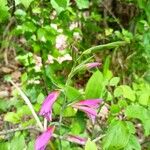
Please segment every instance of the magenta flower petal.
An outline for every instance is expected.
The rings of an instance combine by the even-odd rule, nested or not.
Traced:
[[[86,145],[85,144],[87,140],[86,138],[82,138],[78,136],[72,135],[68,135],[67,138],[68,141],[82,145]]]
[[[91,120],[92,124],[96,123],[95,122],[96,116],[91,114],[87,114],[87,115]]]
[[[89,99],[87,100],[83,100],[72,105],[72,107],[76,108],[86,113],[87,115],[91,120],[94,125],[95,121],[97,114],[96,110],[99,106],[99,104],[103,101],[100,99]]]
[[[102,63],[94,62],[92,63],[87,63],[86,66],[88,69],[94,68],[100,66],[101,64]]]
[[[94,108],[98,108],[100,103],[103,101],[100,99],[88,99],[90,100],[85,100],[78,102],[73,105],[78,106],[86,106]]]
[[[43,116],[48,120],[51,121],[52,119],[52,108],[53,104],[56,100],[60,93],[59,91],[54,91],[52,92],[48,95],[44,101],[40,110],[39,114]]]
[[[52,127],[48,127],[48,129],[44,132],[36,139],[35,146],[35,150],[45,150],[46,146],[51,138],[55,128],[54,126],[50,126]]]
[[[73,107],[78,109],[86,113],[89,118],[91,119],[92,123],[96,122],[95,121],[95,117],[96,119],[97,114],[96,110],[92,108],[84,106],[73,106]]]

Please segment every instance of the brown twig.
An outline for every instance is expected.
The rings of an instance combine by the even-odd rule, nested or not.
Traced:
[[[114,19],[122,30],[124,28],[120,22],[118,20],[111,10],[107,7],[107,4],[106,6],[104,2],[101,2],[104,7]],[[106,16],[106,11],[105,14]]]

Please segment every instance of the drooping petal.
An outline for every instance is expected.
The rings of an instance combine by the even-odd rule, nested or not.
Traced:
[[[96,116],[91,114],[87,114],[87,115],[91,120],[92,124],[96,123],[95,122]]]
[[[94,68],[100,66],[102,64],[98,62],[93,62],[91,63],[87,63],[86,66],[88,69]]]
[[[54,91],[52,92],[48,95],[44,101],[40,110],[40,113],[39,114],[43,116],[48,120],[51,121],[52,109],[53,104],[56,100],[60,93],[59,91]]]
[[[82,138],[78,136],[72,135],[68,135],[67,138],[68,141],[82,145],[86,145],[85,144],[87,140],[86,138]]]
[[[95,119],[97,115],[97,113],[95,109],[85,106],[73,106],[73,107],[78,109],[86,113],[89,118],[91,119],[92,123],[96,122],[95,121]]]
[[[102,102],[102,99],[91,99],[87,100],[83,100],[74,104],[76,106],[86,106],[94,108],[98,108],[100,103]]]
[[[52,127],[48,127],[46,131],[41,134],[36,140],[35,145],[35,150],[45,150],[46,146],[51,138],[55,128],[54,126],[50,126]]]

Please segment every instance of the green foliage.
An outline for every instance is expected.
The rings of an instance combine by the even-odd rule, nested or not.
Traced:
[[[85,93],[87,99],[92,98],[99,98],[101,96],[103,88],[103,76],[101,72],[100,71],[96,71],[89,80],[86,86]]]
[[[150,128],[148,124],[150,123],[150,119],[149,114],[150,116],[150,111],[145,108],[144,107],[137,104],[135,105],[136,104],[129,106],[128,106],[125,111],[126,116],[130,118],[137,119],[139,119],[142,123],[145,131],[145,135],[148,136],[150,133]]]
[[[7,5],[7,0],[0,0],[0,5],[1,3],[0,8],[0,23],[8,19],[9,15],[9,7]]]
[[[62,0],[64,1],[58,0],[51,0],[52,7],[56,10],[58,14],[61,13],[61,12],[66,10],[69,4],[69,0]]]
[[[68,86],[65,88],[65,92],[67,93],[65,93],[68,100],[68,102],[76,101],[77,100],[82,100],[83,98],[83,97],[80,92],[76,89],[70,86]]]
[[[126,146],[125,150],[131,150],[136,149],[137,150],[141,150],[141,147],[138,140],[135,136],[131,135],[128,143]]]
[[[111,124],[110,125],[108,129],[105,137],[103,143],[104,143],[103,145],[103,149],[121,149],[125,147],[129,141],[130,135],[131,134],[129,129],[127,127],[127,123],[120,121],[115,121]]]
[[[89,8],[89,0],[76,0],[76,3],[79,9],[84,9]]]
[[[128,99],[132,101],[136,101],[134,100],[136,99],[134,91],[128,86],[126,85],[122,85],[120,86],[119,86],[115,89],[114,94],[115,97],[123,96],[123,97]]]
[[[0,21],[1,25],[0,34],[1,32],[0,41],[1,50],[0,59],[0,66],[2,71],[0,71],[0,79],[3,85],[3,80],[5,85],[0,88],[5,91],[11,92],[10,96],[0,98],[0,110],[1,118],[3,122],[1,126],[4,131],[10,128],[34,126],[37,129],[37,123],[31,112],[31,108],[28,107],[16,89],[10,87],[12,81],[18,84],[21,89],[29,99],[32,106],[43,126],[43,117],[39,116],[39,112],[43,102],[49,93],[55,90],[59,90],[60,94],[52,108],[52,121],[48,122],[48,126],[55,125],[55,135],[63,137],[62,139],[54,138],[49,143],[47,148],[54,149],[79,150],[96,150],[99,148],[106,150],[139,150],[149,148],[147,141],[150,132],[150,70],[150,1],[133,0],[119,1],[114,9],[115,3],[111,4],[109,0],[107,5],[101,1],[77,0],[53,0],[49,1],[27,0],[16,0],[15,1],[0,0]],[[0,136],[0,149],[5,150],[12,150],[22,149],[33,150],[36,138],[38,133],[28,130],[24,131],[8,133]],[[77,102],[88,99],[104,99],[98,108],[93,108],[97,113],[96,121],[92,125],[88,118],[93,115],[76,108],[71,107]],[[84,146],[63,140],[69,134],[82,136],[88,139]],[[13,73],[5,73],[5,66],[21,73],[21,78],[14,78]],[[87,68],[86,64],[98,61],[102,65],[95,68]],[[143,127],[139,129],[136,127],[139,123]],[[144,139],[143,144],[139,143],[140,138]],[[3,73],[8,75],[3,78]]]
[[[9,149],[16,150],[17,149],[21,149],[19,148],[23,149],[26,148],[25,140],[24,135],[20,135],[19,133],[16,133],[14,137],[11,141]]]
[[[88,138],[88,142],[87,140],[85,147],[85,150],[92,150],[90,149],[94,150],[97,150],[97,147],[95,143],[89,139]]]
[[[25,1],[27,0],[21,0],[21,2],[24,6],[26,9],[30,6],[31,2],[35,0],[31,0]]]
[[[20,122],[20,118],[21,119],[19,115],[14,112],[8,112],[5,116],[4,120],[15,124]]]

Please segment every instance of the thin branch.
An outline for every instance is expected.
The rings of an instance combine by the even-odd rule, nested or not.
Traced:
[[[103,138],[105,135],[106,134],[102,135],[101,135],[91,141],[96,142]]]
[[[39,129],[34,126],[30,126],[28,127],[23,127],[25,128],[21,127],[15,128],[14,129],[6,130],[0,132],[0,135],[4,135],[8,134],[19,131],[30,130],[34,130],[39,131]]]
[[[121,29],[125,29],[124,28],[120,23],[116,17],[108,7],[102,2],[101,1],[102,4],[109,13],[114,19],[117,23]]]

